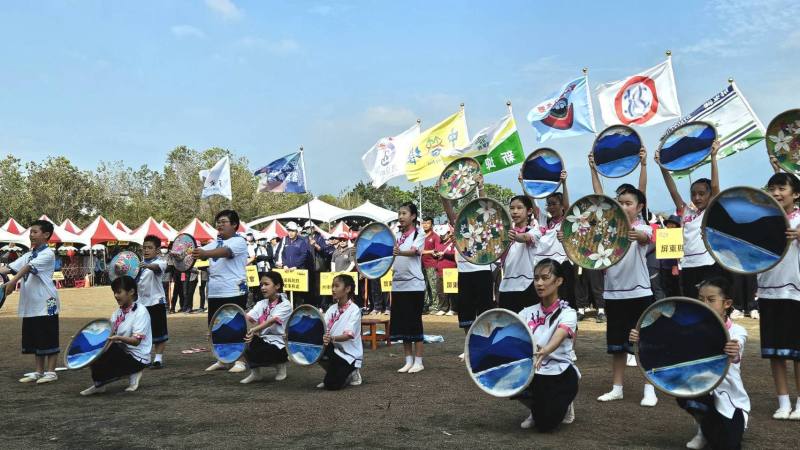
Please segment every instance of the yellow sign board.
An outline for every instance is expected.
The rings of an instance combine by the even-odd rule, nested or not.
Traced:
[[[393,269],[390,269],[384,276],[380,278],[381,288],[381,292],[392,292]]]
[[[454,294],[458,293],[458,268],[444,268],[443,271],[443,292],[447,294]]]
[[[308,270],[304,270],[296,269],[288,272],[286,269],[274,269],[274,271],[279,273],[282,275],[284,283],[284,291],[304,292],[308,292],[309,287]]]
[[[251,266],[246,266],[246,270],[247,284],[248,287],[255,287],[259,286],[260,282],[258,275],[258,272],[256,266],[249,265]]]
[[[196,260],[194,267],[196,268],[209,267],[209,260],[205,260],[199,259],[201,260]]]
[[[65,278],[62,271],[56,271],[53,273],[52,280],[55,281],[63,281]]]
[[[320,272],[320,285],[319,294],[324,296],[328,296],[332,295],[332,286],[333,280],[337,275],[344,274],[348,275],[354,280],[355,284],[355,290],[354,294],[358,294],[358,272]]]
[[[665,228],[656,230],[656,242],[655,240],[656,256],[657,259],[678,259],[684,257],[683,244],[683,228]]]

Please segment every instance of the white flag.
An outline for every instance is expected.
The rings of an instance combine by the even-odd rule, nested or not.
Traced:
[[[630,77],[598,86],[596,90],[602,118],[607,126],[619,124],[629,125],[650,126],[671,119],[680,117],[681,113],[678,101],[675,81],[670,57],[665,62]]]
[[[397,136],[382,138],[362,156],[362,164],[372,180],[373,187],[379,187],[392,178],[403,175],[404,176],[409,153],[412,147],[420,135],[420,125],[416,124],[410,128]]]
[[[232,194],[229,157],[226,156],[221,159],[209,170],[201,170],[199,174],[204,183],[201,198],[206,198],[216,194],[220,195],[232,200]]]

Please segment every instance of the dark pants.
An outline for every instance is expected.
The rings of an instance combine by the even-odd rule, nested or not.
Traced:
[[[126,376],[139,372],[144,369],[145,364],[135,359],[123,349],[123,344],[118,343],[114,343],[96,360],[90,366],[92,378],[96,387],[99,387]]]
[[[387,300],[388,294],[381,291],[381,279],[376,279],[374,280],[368,280],[369,300],[371,309],[374,311],[378,311],[382,312],[389,309],[388,298]]]
[[[185,288],[184,281],[181,280],[182,272],[175,272],[173,276],[173,293],[170,304],[170,310],[175,313],[176,306],[180,303],[182,309],[185,302]]]
[[[605,302],[603,297],[604,283],[604,276],[602,271],[583,269],[581,275],[577,275],[578,265],[575,269],[576,278],[575,287],[576,303],[579,308],[584,308],[588,307],[593,303],[598,308],[605,308]]]
[[[568,302],[570,307],[577,310],[575,290],[576,290],[575,283],[575,277],[576,273],[573,265],[569,259],[565,259],[561,264],[562,273],[564,274],[564,281],[558,290],[559,298]]]
[[[717,263],[711,265],[687,268],[682,268],[680,278],[682,295],[694,299],[698,299],[698,285],[703,281],[715,276],[725,276],[724,272]]]
[[[728,275],[730,279],[733,292],[734,302],[733,304],[734,308],[744,311],[749,311],[757,308],[755,300],[755,295],[757,288],[757,275],[747,275],[743,274],[729,273]]]
[[[733,415],[730,419],[721,415],[715,408],[713,395],[709,394],[701,397],[691,398],[680,398],[676,399],[679,406],[691,414],[699,423],[703,434],[707,440],[710,448],[715,449],[740,449],[744,428],[744,416],[741,409],[736,409]]]
[[[668,269],[660,269],[659,274],[659,280],[662,291],[665,297],[671,297],[680,295],[680,277],[672,274],[672,269],[670,268]]]
[[[565,371],[558,375],[535,375],[530,386],[520,397],[516,398],[531,409],[535,427],[542,432],[547,432],[556,428],[563,420],[570,405],[574,400],[578,391],[578,374],[571,365]]]
[[[265,342],[260,336],[254,336],[252,340],[246,347],[244,355],[250,368],[262,367],[266,367],[287,362],[288,358],[287,352],[285,348],[279,348],[272,344]]]
[[[207,281],[205,281],[201,280],[200,285],[200,309],[204,309],[206,305],[207,293]]]
[[[349,363],[335,353],[333,345],[327,345],[320,361],[320,365],[326,372],[323,382],[326,390],[340,390],[346,386],[348,377],[356,368],[354,364]]]
[[[181,300],[181,310],[187,312],[193,310],[193,302],[194,292],[197,285],[197,281],[183,281],[183,290],[184,292],[183,297]]]

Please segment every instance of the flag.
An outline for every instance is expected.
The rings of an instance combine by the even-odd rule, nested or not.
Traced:
[[[563,85],[560,90],[554,93],[533,108],[528,112],[527,119],[537,131],[537,142],[543,142],[551,138],[558,138],[574,136],[587,133],[594,133],[596,130],[591,98],[589,94],[588,83],[588,77],[584,75]]]
[[[674,118],[680,117],[681,113],[678,101],[675,81],[670,57],[665,62],[637,74],[618,81],[606,83],[597,87],[598,102],[603,120],[607,126],[618,124],[630,125],[649,126]]]
[[[362,156],[362,162],[367,172],[372,180],[372,185],[377,188],[392,178],[405,174],[406,164],[410,150],[420,136],[420,125],[416,124],[398,136],[382,138]]]
[[[275,192],[306,193],[305,178],[305,173],[303,161],[302,152],[297,152],[282,157],[255,171],[253,175],[260,176],[258,188],[258,192]]]
[[[501,170],[525,161],[525,155],[513,115],[509,107],[509,114],[495,124],[480,131],[473,140],[470,146],[470,151],[463,156],[473,156],[481,164],[482,172],[485,174]]]
[[[232,200],[232,194],[229,157],[226,156],[221,159],[209,170],[201,170],[199,174],[204,183],[201,198],[207,198],[215,194],[220,195]]]
[[[683,117],[665,131],[661,138],[662,142],[667,135],[683,124],[693,121],[702,121],[712,124],[716,129],[720,146],[717,155],[718,160],[732,155],[748,148],[765,139],[765,127],[758,118],[741,92],[734,83],[730,83],[727,87],[712,97],[691,113]],[[690,170],[671,173],[674,178],[681,178],[688,175],[694,169],[711,161],[707,158],[704,162]]]
[[[408,155],[405,172],[408,180],[414,182],[427,180],[439,176],[448,162],[456,158],[444,156],[441,152],[466,147],[469,143],[465,114],[463,108],[456,113],[421,133]]]

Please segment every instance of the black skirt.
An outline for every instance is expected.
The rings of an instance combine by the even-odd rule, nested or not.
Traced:
[[[323,382],[326,390],[339,390],[346,386],[349,375],[356,369],[355,365],[348,362],[335,353],[334,345],[330,344],[325,347],[325,351],[320,361],[320,364],[326,372]]]
[[[155,344],[168,341],[169,339],[167,324],[167,318],[166,305],[162,303],[146,307],[150,315],[152,335],[152,343]]]
[[[208,298],[207,319],[209,324],[213,316],[216,312],[222,305],[230,303],[235,304],[246,310],[247,298],[247,294],[239,296],[231,297]]]
[[[653,296],[628,299],[620,299],[606,300],[607,330],[607,353],[612,354],[623,353],[627,352],[632,354],[632,346],[629,340],[630,331],[635,328],[641,315],[648,306],[653,303]]]
[[[60,353],[59,340],[59,315],[47,316],[25,317],[22,320],[22,336],[21,349],[23,354],[34,354],[38,356],[42,356]]]
[[[409,292],[392,292],[391,315],[391,333],[390,338],[392,341],[415,342],[422,342],[424,338],[422,316],[424,301],[424,291],[411,291]]]
[[[770,358],[800,361],[800,327],[796,324],[800,315],[800,301],[788,299],[777,299],[759,298],[761,352],[762,358]]]
[[[550,431],[557,427],[563,420],[570,405],[577,396],[579,377],[574,367],[570,365],[563,373],[556,375],[546,375],[536,374],[527,390],[521,395],[513,398],[520,401],[531,409],[535,427],[542,432]]]
[[[482,271],[468,272],[458,272],[458,281],[459,291],[457,295],[457,310],[459,323],[459,327],[466,329],[470,327],[478,315],[491,308],[493,304],[492,299],[493,292],[492,285],[492,276],[491,271],[487,270]]]
[[[693,299],[697,299],[699,290],[697,286],[702,282],[714,276],[724,276],[724,272],[719,265],[715,263],[716,264],[681,269],[680,278],[681,289],[682,295]]]
[[[518,313],[525,308],[539,303],[540,301],[536,292],[535,287],[532,281],[529,286],[523,291],[513,291],[499,292],[498,301],[499,307]]]
[[[142,371],[147,365],[139,361],[124,350],[123,344],[117,343],[113,343],[101,356],[90,365],[91,375],[95,386],[99,387],[124,377]]]
[[[272,344],[265,342],[260,336],[254,336],[252,340],[246,347],[244,355],[250,368],[265,367],[287,362],[288,356],[285,348],[279,348]]]
[[[737,408],[730,419],[720,414],[715,408],[715,402],[711,393],[701,397],[691,398],[680,398],[676,399],[679,406],[691,414],[697,420],[699,416],[700,427],[708,443],[708,447],[714,449],[741,449],[741,443],[745,427],[744,414],[742,410]]]

